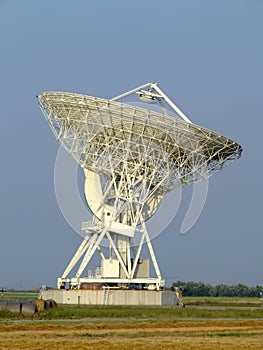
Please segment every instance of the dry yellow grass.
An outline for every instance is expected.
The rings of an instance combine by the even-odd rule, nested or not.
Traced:
[[[141,350],[156,349],[160,350],[169,349],[187,350],[208,349],[225,349],[229,350],[244,349],[263,349],[263,321],[241,321],[243,322],[225,321],[189,322],[167,323],[140,323],[116,324],[108,322],[101,324],[89,324],[85,323],[71,324],[34,323],[30,324],[0,324],[0,349],[12,350],[16,349],[23,350],[53,350],[106,349],[113,349]]]

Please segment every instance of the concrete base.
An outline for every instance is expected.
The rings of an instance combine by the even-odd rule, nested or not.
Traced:
[[[177,305],[178,300],[176,294],[171,291],[160,291],[138,290],[116,290],[112,289],[88,290],[83,289],[75,290],[55,289],[51,289],[46,291],[42,291],[40,298],[47,300],[48,299],[54,299],[58,304],[91,305],[130,305],[173,306]]]

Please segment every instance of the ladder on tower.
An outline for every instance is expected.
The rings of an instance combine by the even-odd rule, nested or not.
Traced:
[[[108,286],[106,286],[104,290],[104,299],[103,303],[104,305],[108,305],[109,296],[110,292],[110,287]]]

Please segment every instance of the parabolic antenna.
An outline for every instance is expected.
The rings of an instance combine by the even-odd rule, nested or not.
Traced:
[[[71,288],[80,288],[83,283],[99,283],[121,287],[136,285],[140,288],[161,289],[164,284],[145,224],[148,218],[153,215],[164,195],[171,190],[192,184],[207,178],[241,156],[242,149],[239,144],[223,136],[192,123],[184,114],[164,93],[155,83],[148,83],[109,100],[77,94],[60,92],[45,92],[38,96],[40,107],[57,139],[85,171],[84,193],[88,204],[94,215],[92,222],[81,223],[86,236],[58,282],[58,287],[63,289],[68,282]],[[116,101],[134,93],[138,94],[141,101],[152,103],[159,102],[163,108],[165,101],[175,112],[177,117],[169,115],[166,109],[163,113]],[[101,257],[101,266],[94,272],[89,271],[89,275],[81,277],[93,254],[98,250]],[[142,244],[146,242],[156,275],[153,279],[149,275],[149,259],[141,259]],[[101,241],[106,237],[109,242],[108,258],[100,247]],[[139,244],[136,250],[132,243],[135,232],[139,232],[141,236]],[[79,263],[78,269],[74,277],[68,277],[72,270]]]

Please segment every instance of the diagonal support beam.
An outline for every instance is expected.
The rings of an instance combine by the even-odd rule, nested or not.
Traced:
[[[69,263],[62,275],[62,278],[66,278],[77,263],[83,255],[90,245],[91,243],[88,236],[85,236],[85,237]]]
[[[143,232],[141,237],[139,245],[137,249],[136,255],[133,263],[133,266],[131,274],[131,278],[133,278],[135,273],[135,272],[138,262],[142,248],[145,237],[145,232]]]
[[[92,236],[90,242],[91,240],[91,244],[90,246],[86,253],[78,270],[75,277],[78,278],[80,277],[90,260],[93,255],[95,251],[98,247],[106,233],[106,228],[103,228],[103,229],[99,236],[98,235],[97,233]]]
[[[159,267],[154,252],[149,235],[146,228],[145,222],[142,223],[143,230],[145,233],[145,237],[146,241],[153,264],[156,274],[156,276],[160,279],[161,279],[161,275]]]

